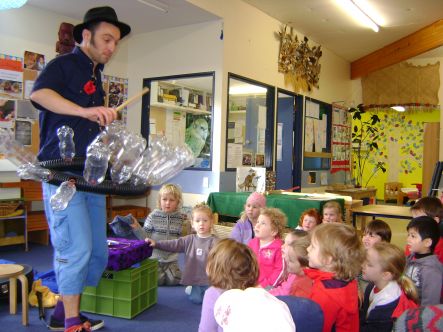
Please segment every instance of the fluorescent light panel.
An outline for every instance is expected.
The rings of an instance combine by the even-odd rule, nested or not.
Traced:
[[[405,110],[405,107],[401,106],[392,106],[391,108],[398,112],[405,112],[406,108]]]
[[[259,86],[248,84],[244,85],[231,86],[229,89],[229,94],[236,95],[260,94],[265,94],[267,91],[267,89]]]
[[[153,0],[136,0],[139,2],[143,4],[158,10],[164,13],[168,13],[168,11],[167,6],[159,1]]]
[[[351,16],[356,20],[361,23],[371,28],[374,32],[378,32],[379,31],[379,27],[369,15],[361,8],[359,6],[356,2],[357,1],[349,0],[335,0],[337,4],[341,7]]]

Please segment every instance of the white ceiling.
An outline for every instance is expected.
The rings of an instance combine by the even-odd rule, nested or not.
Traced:
[[[385,22],[378,33],[374,33],[371,29],[361,26],[345,13],[336,4],[334,0],[243,0],[271,16],[284,23],[290,23],[296,30],[349,61],[353,61],[414,32],[438,20],[443,18],[443,0],[354,0],[358,2],[365,2],[381,15]]]
[[[243,0],[271,16],[284,23],[290,23],[296,30],[340,56],[349,61],[355,60],[443,18],[443,0],[354,0],[365,1],[375,9],[384,18],[385,22],[378,33],[360,25],[346,14],[335,4],[335,0]],[[116,10],[120,20],[131,25],[133,34],[141,33],[204,22],[219,19],[215,16],[189,3],[185,0],[48,0],[28,0],[28,5],[34,6],[82,21],[84,13],[90,8],[103,5],[110,5]],[[167,13],[141,3],[145,1],[167,10]]]
[[[42,9],[54,12],[74,19],[77,21],[82,21],[84,15],[88,9],[95,7],[107,5],[112,7],[116,10],[119,20],[130,25],[132,29],[131,33],[135,34],[148,32],[191,24],[195,24],[218,19],[218,17],[191,4],[184,0],[143,0],[152,4],[167,10],[166,14],[165,12],[142,3],[144,1],[133,0],[48,0],[28,0],[27,5],[38,7]]]

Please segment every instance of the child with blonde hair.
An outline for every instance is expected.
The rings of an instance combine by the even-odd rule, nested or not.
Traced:
[[[342,217],[342,209],[340,205],[337,201],[328,201],[323,207],[323,223],[328,223],[339,222],[339,223],[343,222]]]
[[[197,204],[192,211],[192,226],[196,233],[172,240],[163,240],[155,241],[154,239],[146,238],[145,241],[155,248],[169,252],[173,252],[177,253],[181,252],[185,254],[185,265],[180,284],[192,286],[189,296],[190,301],[196,304],[202,304],[203,296],[209,284],[208,276],[206,274],[206,264],[209,253],[218,240],[212,233],[213,219],[213,213],[209,206],[202,204]]]
[[[152,211],[146,219],[142,228],[137,220],[133,216],[131,225],[134,234],[137,238],[143,240],[147,238],[151,238],[156,241],[159,240],[167,240],[180,238],[184,221],[180,210],[183,204],[182,191],[176,184],[165,184],[159,190],[157,202],[157,208]],[[181,273],[178,263],[178,255],[175,253],[170,253],[156,248],[153,251],[151,258],[158,259],[158,285],[177,285],[180,283]]]
[[[212,248],[209,254],[206,267],[206,272],[211,286],[206,290],[203,300],[199,330],[201,332],[214,332],[223,330],[217,323],[214,316],[214,305],[220,295],[225,291],[231,289],[244,289],[256,286],[259,274],[258,264],[255,255],[249,247],[232,239],[222,239]]]
[[[299,230],[310,231],[314,228],[314,227],[322,223],[322,218],[318,210],[314,208],[312,208],[304,211],[300,217],[298,226],[295,228]]]
[[[392,331],[394,321],[407,309],[417,307],[418,295],[414,283],[407,277],[403,275],[406,264],[406,259],[401,249],[387,242],[378,242],[367,250],[366,260],[363,266],[363,277],[370,282],[365,291],[364,298],[360,314],[360,331]]]
[[[308,263],[307,248],[310,243],[309,235],[306,231],[300,230],[293,230],[286,235],[284,243],[282,247],[282,251],[285,268],[284,266],[283,280],[280,285],[274,288],[269,291],[272,295],[279,296],[291,295],[301,297],[309,297],[310,295],[312,284],[312,280],[306,276],[302,269],[308,267]]]
[[[359,331],[359,314],[357,282],[355,278],[358,274],[365,256],[360,240],[354,228],[345,224],[335,223],[326,223],[315,227],[311,235],[311,243],[308,249],[309,266],[314,269],[305,269],[305,274],[313,280],[313,284],[310,299],[318,303],[323,311],[324,317],[323,331],[331,331],[334,327],[336,332],[347,331]]]
[[[274,288],[282,272],[283,265],[282,252],[281,248],[283,243],[281,239],[282,234],[287,221],[285,214],[280,210],[276,208],[265,208],[260,211],[257,223],[255,227],[255,237],[248,244],[248,245],[256,255],[260,269],[259,284],[265,288],[270,286]]]
[[[257,192],[254,192],[249,195],[244,207],[244,212],[242,213],[240,218],[234,226],[230,237],[234,239],[239,242],[246,244],[255,236],[254,229],[258,219],[260,213],[260,209],[266,207],[266,198],[264,195]]]

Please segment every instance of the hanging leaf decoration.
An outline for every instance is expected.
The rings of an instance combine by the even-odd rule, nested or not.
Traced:
[[[276,34],[280,40],[280,46],[278,64],[278,71],[285,74],[285,80],[292,82],[295,90],[305,90],[312,91],[312,87],[319,88],[319,78],[321,67],[319,60],[322,55],[321,46],[315,46],[311,48],[308,44],[309,40],[307,37],[303,37],[303,41],[299,41],[297,35],[294,34],[291,27],[287,33],[287,25],[281,27],[281,31]]]

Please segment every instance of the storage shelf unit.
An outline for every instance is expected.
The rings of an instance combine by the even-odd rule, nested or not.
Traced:
[[[17,209],[23,211],[20,215],[6,216],[0,216],[0,246],[3,246],[19,244],[25,244],[25,250],[28,251],[27,221],[27,216],[25,203],[20,200],[20,204]]]

